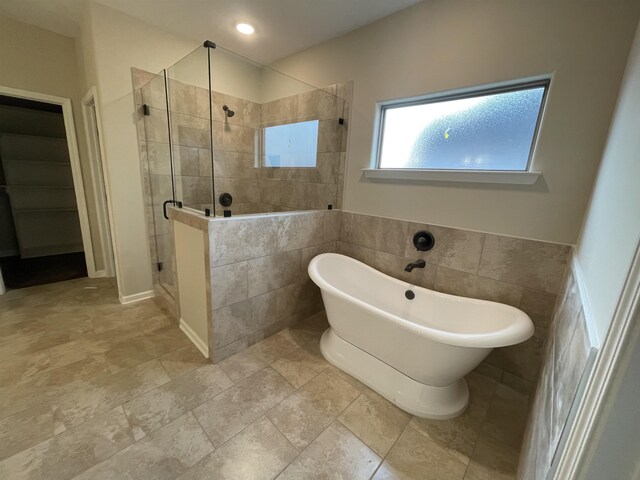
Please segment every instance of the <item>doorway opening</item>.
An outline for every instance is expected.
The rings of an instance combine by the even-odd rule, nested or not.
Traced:
[[[0,87],[0,294],[6,289],[16,289],[90,276],[97,276],[92,241],[70,99],[3,87]]]

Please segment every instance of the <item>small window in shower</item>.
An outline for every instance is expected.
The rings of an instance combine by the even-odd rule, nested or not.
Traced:
[[[484,88],[408,100],[389,102],[380,105],[380,118],[376,168],[381,169],[401,169],[459,171],[526,172],[530,170],[532,156],[549,81],[546,79],[532,82],[522,82],[494,88]]]
[[[319,120],[314,120],[274,126],[264,128],[263,135],[263,166],[268,167],[294,167],[311,168],[316,167]]]

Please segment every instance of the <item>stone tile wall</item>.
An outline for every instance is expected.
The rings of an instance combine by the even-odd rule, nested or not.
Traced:
[[[534,480],[545,480],[554,461],[554,457],[569,416],[570,410],[586,368],[590,364],[588,360],[592,349],[576,279],[576,273],[572,268],[568,268],[557,309],[548,333],[548,337],[543,351],[544,363],[533,401],[520,462],[519,477]]]
[[[211,358],[215,363],[323,309],[319,288],[308,278],[307,269],[310,260],[320,253],[336,251],[340,228],[340,210],[276,214],[265,216],[233,217],[229,219],[218,218],[209,221],[212,319],[212,334],[209,339]]]
[[[562,245],[411,222],[343,212],[338,251],[361,261],[391,276],[414,284],[446,293],[501,302],[520,308],[531,317],[535,325],[535,336],[522,344],[494,350],[477,370],[526,394],[531,391],[539,373],[544,343],[554,310],[557,296],[560,292],[571,247]],[[419,230],[428,230],[435,235],[435,248],[428,252],[418,252],[412,244],[412,236]],[[415,269],[410,273],[404,271],[405,265],[419,258],[426,260],[426,269]]]

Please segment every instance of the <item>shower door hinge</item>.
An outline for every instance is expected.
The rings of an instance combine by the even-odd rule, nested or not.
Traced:
[[[162,262],[158,262],[157,265],[157,269],[160,273],[163,269],[163,264]]]
[[[145,116],[150,116],[150,109],[148,105],[147,104],[143,104],[142,107],[144,117]]]

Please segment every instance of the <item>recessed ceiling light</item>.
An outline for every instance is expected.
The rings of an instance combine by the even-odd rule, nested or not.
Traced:
[[[236,25],[236,29],[241,33],[247,35],[253,34],[254,32],[254,28],[252,25],[245,23],[239,23]]]

